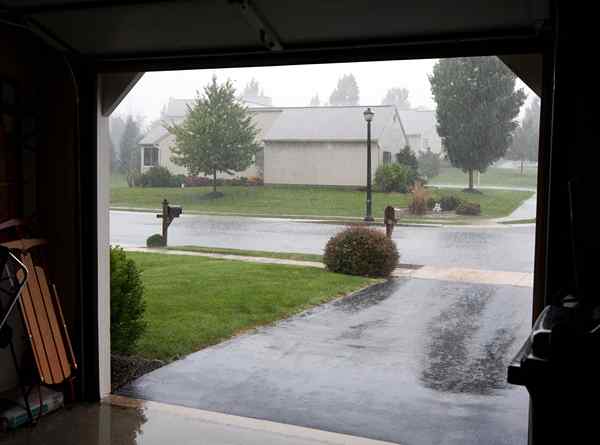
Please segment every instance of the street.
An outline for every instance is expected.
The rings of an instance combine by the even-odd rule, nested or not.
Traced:
[[[486,228],[473,228],[462,226],[440,228],[436,227],[396,227],[393,236],[401,256],[402,263],[442,266],[459,266],[479,269],[524,272],[533,272],[535,229],[533,225]],[[344,227],[338,225],[303,222],[282,219],[197,215],[183,215],[172,223],[169,230],[169,246],[194,245],[268,251],[310,253],[322,253],[327,240]],[[147,236],[161,232],[161,221],[153,213],[110,211],[110,243],[125,246],[145,246]]]

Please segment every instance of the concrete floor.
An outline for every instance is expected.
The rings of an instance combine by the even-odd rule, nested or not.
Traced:
[[[300,315],[198,352],[144,376],[121,390],[123,395],[230,414],[262,419],[409,445],[429,444],[525,444],[527,440],[528,397],[525,390],[505,384],[506,365],[528,333],[531,315],[531,288],[414,279],[397,279],[348,298],[318,307]]]
[[[533,225],[524,226],[487,228],[457,227],[397,227],[393,235],[401,255],[401,262],[434,266],[446,266],[518,272],[533,272],[535,229]],[[195,215],[184,215],[174,221],[169,230],[169,242],[171,246],[191,245],[285,252],[315,253],[320,254],[329,238],[344,227],[336,225],[301,222],[280,219]],[[161,232],[161,222],[151,213],[110,211],[110,242],[124,246],[144,246],[148,235]]]
[[[392,445],[388,443],[270,422],[191,409],[153,402],[145,402],[113,396],[103,404],[77,405],[57,412],[43,418],[36,426],[23,428],[15,432],[0,435],[0,444],[23,445],[135,445],[190,445],[194,444],[223,445]]]

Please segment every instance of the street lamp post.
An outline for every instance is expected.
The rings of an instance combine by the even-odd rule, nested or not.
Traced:
[[[366,211],[366,215],[363,221],[370,222],[374,221],[372,214],[372,201],[371,166],[371,122],[375,113],[369,108],[363,112],[364,116],[367,126],[367,188]]]

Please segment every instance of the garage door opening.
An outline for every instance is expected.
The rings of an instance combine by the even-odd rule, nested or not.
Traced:
[[[526,390],[506,384],[506,367],[531,326],[538,166],[540,98],[509,67],[514,58],[476,57],[470,58],[219,69],[146,73],[99,129],[106,164],[110,227],[111,256],[113,299],[119,291],[119,314],[126,319],[144,305],[139,324],[114,327],[116,312],[111,313],[114,394],[400,443],[492,443],[526,443],[528,399]],[[388,280],[329,272],[322,257],[328,240],[349,226],[365,227],[383,233],[385,207],[393,207],[396,223],[391,237],[401,257]],[[123,265],[137,268],[142,291],[127,294],[139,278]],[[162,225],[170,219],[166,244]],[[180,205],[182,215],[169,214]],[[137,298],[143,305],[129,307]]]

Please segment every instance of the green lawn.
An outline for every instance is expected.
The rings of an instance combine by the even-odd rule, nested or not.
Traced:
[[[142,271],[142,279],[145,289],[147,331],[138,344],[136,353],[144,357],[169,361],[224,340],[238,333],[288,317],[301,311],[376,282],[372,279],[331,273],[317,268],[261,264],[199,257],[179,256],[130,252],[128,256],[134,260]]]
[[[519,187],[528,187],[535,188],[537,183],[537,168],[525,168],[522,176],[519,169],[490,168],[485,173],[481,174],[480,183],[481,186],[496,186]],[[468,175],[459,169],[450,167],[445,167],[441,169],[440,175],[428,181],[430,185],[443,184],[464,186],[467,187],[468,183]]]
[[[257,257],[266,258],[286,259],[300,261],[305,261],[322,262],[323,258],[322,255],[285,252],[276,252],[264,251],[248,250],[229,248],[221,248],[198,246],[174,246],[172,247],[168,247],[169,250],[175,250],[195,252],[206,253],[211,253],[232,255]]]
[[[158,209],[164,197],[171,203],[183,206],[184,211],[249,215],[324,217],[324,216],[343,217],[361,217],[365,210],[365,192],[350,189],[321,187],[279,186],[245,187],[239,186],[223,186],[218,188],[225,195],[217,199],[206,199],[205,195],[211,191],[211,187],[184,188],[133,188],[121,187],[111,189],[111,207]],[[483,217],[494,218],[508,215],[526,199],[532,196],[530,192],[487,190],[482,194],[465,193],[459,190],[435,190],[431,194],[435,197],[444,194],[453,194],[464,200],[480,203]],[[373,212],[375,217],[382,217],[384,206],[407,207],[410,200],[410,194],[390,193],[373,193]]]
[[[127,184],[126,177],[123,173],[112,172],[110,178],[110,186],[111,190],[114,188],[121,188],[129,186]]]

